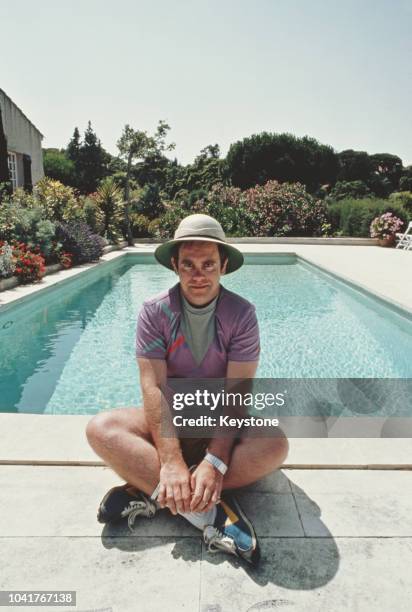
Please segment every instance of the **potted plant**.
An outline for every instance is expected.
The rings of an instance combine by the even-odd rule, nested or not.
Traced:
[[[395,243],[396,232],[398,232],[403,225],[403,221],[390,212],[386,212],[373,220],[370,226],[370,236],[373,238],[378,238],[379,246],[390,247]]]

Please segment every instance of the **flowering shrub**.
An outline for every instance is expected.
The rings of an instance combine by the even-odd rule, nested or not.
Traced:
[[[386,212],[380,216],[375,218],[372,222],[370,226],[370,234],[372,238],[378,238],[383,239],[388,238],[394,236],[395,233],[399,231],[403,224],[402,220],[395,216],[390,212]]]
[[[317,200],[307,192],[305,186],[299,183],[287,183],[281,184],[276,181],[269,181],[264,185],[249,189],[242,194],[245,198],[245,207],[253,224],[249,229],[252,236],[311,236],[320,234],[322,225],[327,221],[325,205],[321,200]]]
[[[98,260],[103,253],[103,249],[105,242],[103,238],[93,233],[91,229],[86,223],[79,221],[66,222],[57,223],[56,232],[57,239],[61,242],[64,250],[71,253],[73,265],[85,263]]]
[[[72,261],[73,257],[71,253],[67,252],[62,252],[59,259],[60,263],[63,267],[63,268],[67,269],[71,268],[73,264]]]
[[[32,251],[23,243],[15,243],[13,246],[13,257],[14,255],[16,265],[14,273],[15,275],[21,283],[29,283],[41,280],[46,271],[44,258],[38,253]]]
[[[13,255],[13,249],[11,245],[6,242],[0,242],[0,278],[7,278],[13,276],[16,266],[15,259]]]
[[[207,195],[192,204],[189,210],[185,204],[170,204],[166,205],[167,212],[160,218],[159,231],[161,237],[167,237],[171,235],[181,219],[188,214],[199,212],[208,214],[216,218],[222,225],[226,233],[230,236],[276,236],[299,235],[304,236],[321,235],[322,225],[327,221],[325,205],[321,200],[317,200],[307,192],[305,187],[298,183],[291,184],[287,183],[281,184],[276,181],[268,181],[265,185],[252,188],[242,192],[239,188],[227,187],[221,184],[214,185]]]

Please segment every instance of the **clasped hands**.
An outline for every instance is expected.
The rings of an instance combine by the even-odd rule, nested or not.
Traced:
[[[160,483],[157,501],[162,508],[168,507],[172,514],[192,512],[208,512],[220,499],[223,481],[223,475],[207,461],[203,460],[191,474],[183,459],[176,459],[171,462],[163,464],[160,471]]]

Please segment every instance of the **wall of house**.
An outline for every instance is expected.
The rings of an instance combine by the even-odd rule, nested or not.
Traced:
[[[31,168],[33,185],[44,176],[43,160],[41,147],[42,135],[5,93],[0,89],[0,103],[2,111],[3,126],[7,139],[7,149],[17,153],[30,155],[32,162]],[[22,165],[18,163],[19,183],[21,185],[23,178],[23,172]]]

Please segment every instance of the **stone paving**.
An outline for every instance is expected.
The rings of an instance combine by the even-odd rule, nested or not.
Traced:
[[[140,519],[134,535],[129,532],[126,523],[115,526],[104,526],[95,521],[97,505],[107,489],[122,481],[107,467],[0,465],[2,500],[0,507],[1,590],[77,590],[77,607],[63,608],[79,612],[87,610],[121,612],[137,611],[244,612],[281,609],[319,611],[410,611],[412,598],[412,472],[405,470],[282,470],[238,492],[238,499],[255,525],[262,549],[260,568],[252,569],[233,557],[207,553],[198,531],[183,519],[163,510],[152,520]]]
[[[124,524],[104,527],[95,521],[97,505],[107,489],[122,482],[110,469],[101,466],[84,439],[84,426],[89,417],[0,414],[0,547],[0,590],[77,590],[77,606],[62,609],[80,612],[178,611],[201,612],[250,612],[264,610],[409,612],[412,608],[412,437],[396,430],[392,438],[292,440],[287,466],[313,469],[285,469],[238,493],[239,500],[256,527],[263,553],[259,569],[249,568],[235,558],[207,553],[199,532],[181,518],[162,511],[151,521],[142,519],[133,535]],[[412,253],[376,247],[272,244],[239,244],[244,253],[267,253],[292,252],[412,313]],[[7,306],[38,291],[39,284],[3,292],[0,297],[0,306]],[[41,285],[47,288],[76,275],[93,264],[46,277]],[[125,251],[150,255],[156,245],[140,245]],[[18,606],[20,610],[44,609],[57,611],[63,608]],[[110,261],[123,253],[109,253],[103,260]],[[336,469],[316,469],[312,467],[340,467]],[[385,469],[346,469],[352,467]]]

